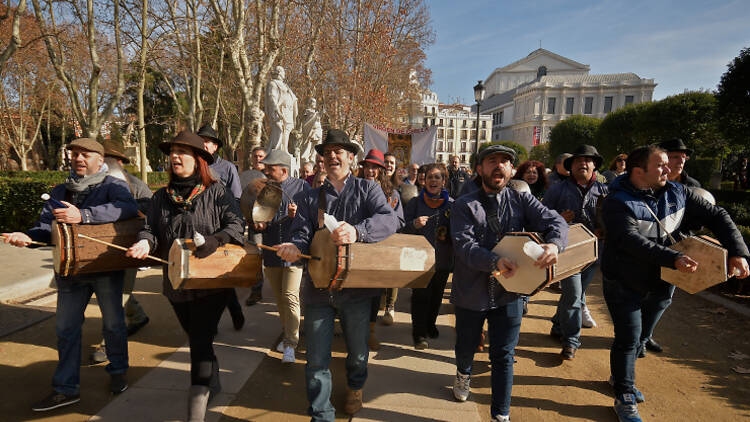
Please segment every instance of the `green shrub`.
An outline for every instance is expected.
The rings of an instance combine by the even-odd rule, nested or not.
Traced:
[[[43,181],[32,180],[28,177],[24,178],[16,178],[0,177],[0,232],[24,231],[31,227],[38,218],[44,203],[40,196],[44,193],[48,193],[51,189],[51,184],[47,182]]]
[[[149,172],[148,175],[148,182],[149,186],[153,185],[158,186],[164,186],[168,183],[169,179],[169,172]]]
[[[743,225],[738,225],[737,227],[741,233],[743,238],[746,245],[750,246],[750,227]]]
[[[0,174],[0,178],[7,178],[41,182],[46,183],[51,186],[53,186],[64,182],[69,173],[65,171],[2,171]]]
[[[723,207],[730,215],[735,224],[739,225],[750,226],[750,204],[746,203],[731,203],[721,202],[717,204]]]

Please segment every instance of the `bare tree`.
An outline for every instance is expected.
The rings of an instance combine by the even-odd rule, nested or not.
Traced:
[[[26,11],[26,0],[20,0],[17,7],[13,12],[13,16],[11,26],[11,35],[7,46],[0,53],[0,72],[4,67],[6,62],[16,51],[21,46],[20,25],[21,18]],[[7,20],[11,10],[11,2],[8,0],[7,4],[5,7],[4,13],[0,16],[0,22]]]
[[[58,79],[62,82],[69,97],[74,118],[78,121],[85,136],[95,138],[103,125],[111,116],[125,89],[124,73],[125,69],[125,58],[123,52],[120,27],[120,1],[112,1],[112,16],[107,20],[99,19],[97,13],[101,13],[103,8],[94,9],[94,0],[44,0],[44,6],[37,0],[32,0],[35,15],[46,46],[47,52]],[[80,81],[80,76],[76,74],[85,65],[69,59],[70,45],[65,44],[70,41],[66,36],[70,32],[75,33],[76,28],[82,28],[88,57],[86,64],[89,78],[84,86]],[[70,21],[62,19],[58,25],[58,17],[54,10],[59,7],[64,11],[60,15],[65,18],[70,17]],[[106,56],[106,60],[101,60],[99,56]],[[110,51],[114,51],[114,57],[111,57]],[[101,89],[106,86],[114,89]]]
[[[29,95],[29,90],[33,90],[28,77],[22,73],[13,78],[18,85],[12,93],[12,97],[16,98],[16,105],[12,104],[13,100],[6,93],[6,89],[0,90],[0,103],[2,107],[2,111],[0,128],[11,146],[18,156],[20,161],[21,170],[28,171],[27,158],[39,136],[41,124],[44,118],[44,113],[49,101],[49,94],[40,106],[34,103],[39,101],[35,95]]]

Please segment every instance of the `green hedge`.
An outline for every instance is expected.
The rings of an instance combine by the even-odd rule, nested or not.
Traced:
[[[53,184],[43,181],[33,180],[29,177],[25,178],[16,178],[0,177],[0,232],[24,231],[31,227],[38,218],[44,203],[40,196],[50,191]]]
[[[707,158],[703,157],[696,157],[688,161],[685,165],[685,171],[692,177],[696,179],[704,186],[708,186],[711,176],[714,172],[719,170],[721,161],[720,158],[712,157]]]
[[[53,186],[64,182],[69,173],[65,171],[0,171],[0,178],[6,178],[33,181],[46,183],[51,186]]]

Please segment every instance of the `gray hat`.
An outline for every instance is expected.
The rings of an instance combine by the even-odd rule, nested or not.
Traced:
[[[75,147],[77,147],[91,152],[95,152],[103,156],[104,154],[104,148],[102,144],[95,140],[90,138],[79,138],[74,140],[65,147],[69,150]]]
[[[505,154],[509,156],[514,163],[516,159],[516,152],[512,148],[502,145],[490,145],[479,152],[477,163],[481,164],[484,159],[490,155],[497,153],[501,153]]]
[[[275,149],[271,150],[261,162],[266,165],[281,165],[291,169],[292,156],[288,153],[282,150]]]

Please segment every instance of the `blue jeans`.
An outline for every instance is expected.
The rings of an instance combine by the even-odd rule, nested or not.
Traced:
[[[471,375],[474,356],[476,349],[479,344],[484,321],[487,320],[490,345],[489,355],[491,364],[491,414],[493,418],[498,415],[509,415],[513,377],[514,351],[519,339],[523,307],[522,300],[519,298],[494,309],[487,311],[475,311],[455,306],[456,328],[456,341],[455,350],[457,371],[465,375]]]
[[[610,352],[610,364],[616,395],[627,394],[635,394],[635,367],[638,348],[640,347],[644,307],[648,296],[629,289],[617,281],[604,278],[603,283],[604,297],[613,321],[615,337]]]
[[[79,395],[80,379],[81,335],[84,313],[92,294],[96,294],[98,304],[101,310],[103,327],[102,332],[106,345],[106,353],[109,363],[105,368],[110,375],[125,373],[128,367],[127,334],[122,299],[124,271],[117,271],[76,278],[76,281],[58,281],[58,290],[56,324],[57,343],[59,361],[52,380],[53,390],[66,395]]]
[[[585,303],[585,292],[599,267],[598,261],[590,265],[583,271],[560,281],[562,292],[558,303],[557,310],[552,319],[553,324],[552,331],[560,334],[563,345],[572,347],[577,349],[581,346],[580,337],[582,318],[582,308]]]
[[[367,367],[369,352],[367,341],[369,337],[369,321],[371,298],[368,297],[342,303],[306,305],[304,312],[304,319],[307,349],[307,363],[305,369],[307,396],[310,404],[308,411],[312,421],[335,421],[335,410],[330,401],[332,388],[331,373],[329,367],[331,359],[331,349],[334,330],[334,320],[338,312],[347,348],[346,366],[348,387],[352,390],[362,389],[367,378]]]
[[[671,285],[669,287],[668,298],[661,295],[650,293],[649,292],[643,300],[642,319],[642,332],[640,338],[641,347],[643,347],[646,340],[652,336],[655,328],[663,314],[672,302],[672,297],[675,290],[675,286]]]

